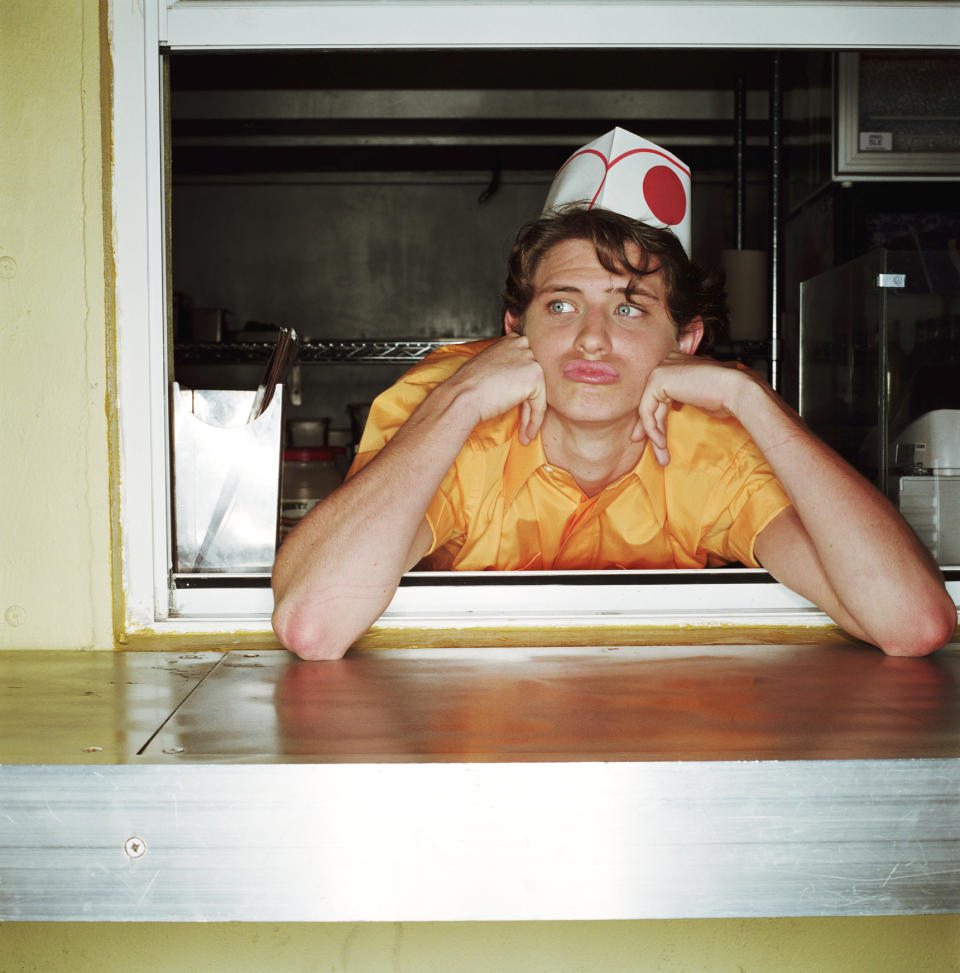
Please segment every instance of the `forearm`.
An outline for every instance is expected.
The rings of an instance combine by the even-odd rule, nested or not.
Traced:
[[[304,658],[339,658],[387,607],[403,574],[424,552],[425,512],[476,421],[469,400],[454,387],[440,386],[423,402],[376,458],[310,512],[288,537],[278,553],[273,572],[274,628],[284,645]]]
[[[732,410],[759,447],[793,503],[826,580],[839,605],[836,620],[856,634],[895,654],[921,654],[921,647],[945,643],[956,624],[956,615],[936,564],[903,519],[880,493],[816,436],[764,385],[744,382],[742,398],[736,400]]]

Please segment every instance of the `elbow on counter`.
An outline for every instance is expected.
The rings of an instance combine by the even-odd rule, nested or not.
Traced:
[[[911,612],[910,624],[907,632],[889,640],[879,640],[878,645],[888,656],[907,657],[923,657],[931,654],[944,646],[953,639],[957,631],[957,607],[945,590],[924,606],[917,605]]]
[[[300,658],[309,661],[333,661],[341,659],[352,644],[352,640],[345,640],[340,633],[335,632],[315,619],[307,617],[302,609],[292,609],[285,602],[279,602],[274,609],[271,621],[274,632],[281,643],[285,648]]]

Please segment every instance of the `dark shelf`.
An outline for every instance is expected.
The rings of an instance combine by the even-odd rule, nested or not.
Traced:
[[[345,363],[414,363],[436,348],[468,339],[448,338],[433,339],[307,339],[302,342],[296,362],[300,364]],[[274,346],[270,341],[241,342],[176,343],[175,348],[175,361],[180,364],[215,365],[266,362]],[[753,361],[769,356],[770,341],[718,342],[710,351],[711,356],[723,360]]]

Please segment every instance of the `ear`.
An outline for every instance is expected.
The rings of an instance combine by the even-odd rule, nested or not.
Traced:
[[[523,320],[522,316],[518,317],[508,310],[504,313],[504,330],[506,334],[523,334]]]
[[[693,355],[698,347],[703,337],[704,329],[702,318],[698,316],[690,321],[679,335],[677,340],[679,350],[684,353],[689,355]]]

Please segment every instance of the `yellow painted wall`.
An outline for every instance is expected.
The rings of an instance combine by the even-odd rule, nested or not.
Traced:
[[[111,648],[113,643],[110,568],[110,523],[106,413],[107,389],[101,138],[100,14],[96,0],[1,0],[0,9],[0,525],[0,648]]]
[[[0,442],[0,648],[107,648],[111,646],[111,552],[108,459],[108,322],[102,220],[101,124],[110,114],[101,110],[100,13],[97,0],[0,0]],[[611,973],[630,971],[706,973],[952,973],[960,970],[960,917],[462,924],[93,924],[9,923],[0,925],[0,973],[159,973],[173,970],[210,971],[473,973],[477,971]]]
[[[919,918],[748,920],[683,920],[638,922],[326,924],[62,925],[9,924],[0,928],[0,970],[4,973],[103,973],[116,970],[125,973],[221,973],[543,973],[894,973],[954,973],[960,969],[960,942],[953,918]]]

